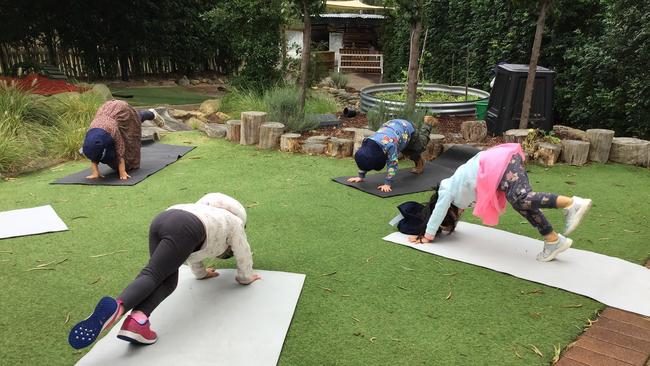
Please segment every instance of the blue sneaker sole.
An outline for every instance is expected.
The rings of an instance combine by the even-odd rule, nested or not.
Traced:
[[[101,332],[103,325],[113,317],[118,308],[118,304],[116,300],[110,297],[103,297],[96,306],[92,314],[86,319],[76,324],[71,330],[69,334],[68,341],[71,346],[76,349],[85,348],[94,342],[98,337]]]

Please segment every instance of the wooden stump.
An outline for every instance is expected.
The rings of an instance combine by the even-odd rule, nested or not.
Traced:
[[[649,166],[649,157],[650,141],[642,140],[635,138],[622,137],[618,138],[613,138],[609,157],[609,161],[632,165]]]
[[[226,138],[229,141],[240,143],[241,124],[241,121],[239,120],[230,120],[226,122],[227,131]]]
[[[333,137],[327,142],[327,147],[326,151],[327,155],[340,158],[347,157],[351,156],[353,151],[353,144],[354,146],[353,140]]]
[[[517,143],[522,144],[528,135],[529,131],[528,129],[512,129],[507,131],[506,131],[503,136],[504,137],[504,141],[510,143]]]
[[[559,125],[555,125],[553,128],[553,134],[557,137],[563,140],[574,140],[589,141],[586,132],[579,129],[572,128],[567,126]]]
[[[562,150],[561,154],[563,160],[571,165],[581,166],[587,163],[588,158],[589,150],[590,143],[586,141],[574,140],[562,140]]]
[[[534,159],[539,163],[546,166],[553,166],[558,160],[562,150],[562,145],[558,145],[549,143],[542,142],[537,145],[537,148],[534,154]]]
[[[366,137],[372,136],[376,132],[371,130],[365,129],[359,129],[355,131],[353,153],[357,153],[355,152],[360,148],[363,141]]]
[[[284,131],[285,126],[281,123],[275,122],[268,122],[260,125],[260,138],[259,142],[258,147],[262,149],[274,149],[278,147],[280,142],[280,138]]]
[[[260,127],[266,120],[266,112],[241,112],[241,122],[240,145],[253,145],[259,142]]]
[[[301,147],[299,139],[302,135],[295,133],[282,134],[280,140],[280,150],[286,152],[299,152],[301,149]]]
[[[313,142],[306,142],[306,143],[302,145],[302,152],[311,155],[318,155],[322,154],[326,151],[327,145],[323,143]]]
[[[422,155],[424,159],[428,161],[436,159],[443,151],[443,145],[445,137],[444,135],[436,134],[430,134],[429,137],[429,142],[423,154]]]
[[[469,142],[481,142],[486,139],[487,133],[487,127],[485,121],[466,121],[461,123],[461,133],[464,139]]]
[[[585,132],[590,143],[589,160],[601,163],[605,163],[608,161],[611,147],[613,139],[615,133],[613,130],[599,129],[590,129]]]

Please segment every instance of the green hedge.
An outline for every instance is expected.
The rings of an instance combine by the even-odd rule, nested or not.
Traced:
[[[608,128],[616,130],[618,135],[650,137],[650,76],[647,63],[650,58],[650,6],[649,0],[582,0],[578,1],[558,0],[547,19],[539,65],[556,70],[555,122],[582,128]],[[464,84],[467,52],[468,47],[470,52],[469,85],[488,90],[491,72],[498,61],[528,64],[535,27],[536,14],[531,14],[524,8],[515,7],[510,1],[484,0],[425,0],[425,29],[429,29],[423,73],[424,79],[430,82]],[[385,71],[388,81],[400,81],[408,64],[409,25],[397,15],[393,15],[382,31],[382,47],[385,57]]]

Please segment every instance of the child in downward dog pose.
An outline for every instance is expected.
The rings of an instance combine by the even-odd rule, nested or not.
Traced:
[[[423,172],[425,163],[421,155],[427,146],[432,127],[438,122],[433,116],[425,116],[423,125],[419,131],[415,129],[414,125],[407,120],[397,119],[391,120],[383,124],[381,128],[373,135],[364,139],[360,148],[355,154],[354,158],[358,168],[358,177],[349,178],[347,182],[356,183],[363,181],[367,172],[371,170],[381,170],[387,165],[387,175],[383,185],[376,187],[383,192],[392,192],[391,187],[398,168],[398,156],[400,152],[415,162],[415,168],[410,171],[418,175]]]
[[[150,225],[149,240],[150,260],[135,279],[122,292],[117,298],[105,297],[100,300],[92,314],[71,329],[68,340],[72,347],[79,349],[91,345],[104,330],[109,330],[126,312],[131,311],[125,320],[118,334],[118,338],[134,343],[143,344],[151,344],[156,342],[158,336],[150,328],[149,317],[156,307],[175,290],[178,280],[178,268],[186,261],[197,279],[208,279],[220,275],[212,268],[205,268],[201,260],[208,258],[228,258],[234,255],[237,262],[237,270],[236,281],[244,286],[262,278],[253,272],[251,251],[244,231],[247,217],[244,207],[235,199],[220,193],[209,193],[194,204],[180,204],[171,207],[157,216]]]
[[[425,243],[432,242],[439,231],[453,232],[461,212],[475,202],[473,214],[481,218],[485,225],[498,225],[499,215],[505,212],[505,200],[535,227],[544,239],[543,249],[537,256],[538,261],[550,261],[573,244],[571,239],[555,232],[541,211],[540,208],[563,208],[565,216],[565,228],[564,235],[568,235],[575,230],[591,206],[591,200],[578,197],[568,197],[550,193],[534,192],[530,186],[524,163],[525,156],[519,144],[502,144],[485,151],[480,152],[467,162],[458,168],[454,174],[440,183],[435,204],[432,209],[425,230],[419,235],[408,236],[412,243]]]

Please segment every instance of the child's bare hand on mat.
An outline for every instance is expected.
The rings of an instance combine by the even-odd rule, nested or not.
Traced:
[[[434,241],[435,237],[436,236],[431,236],[427,234],[426,234],[422,236],[410,235],[408,236],[408,240],[412,243],[416,244],[429,243]]]
[[[391,192],[392,190],[390,185],[385,184],[377,187],[380,191],[385,192]]]
[[[253,274],[250,279],[241,279],[238,277],[236,277],[236,280],[239,284],[244,285],[248,285],[262,278],[261,276],[257,274]]]
[[[211,278],[220,276],[219,275],[219,273],[214,270],[216,269],[209,267],[206,269],[207,275],[200,279],[202,280]]]
[[[347,182],[354,183],[362,182],[363,180],[363,178],[357,177],[350,177],[352,178],[348,178]]]
[[[126,180],[131,177],[128,173],[124,172],[120,172],[119,176],[120,180]]]

